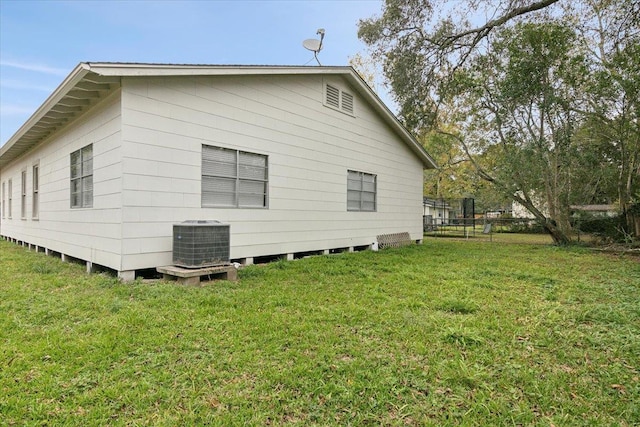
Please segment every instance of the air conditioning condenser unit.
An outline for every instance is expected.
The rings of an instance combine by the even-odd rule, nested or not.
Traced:
[[[173,264],[177,266],[188,268],[198,268],[229,264],[230,258],[230,226],[217,221],[206,220],[190,220],[177,224],[173,224]]]

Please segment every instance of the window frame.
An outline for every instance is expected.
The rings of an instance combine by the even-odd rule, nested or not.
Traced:
[[[39,175],[39,162],[32,165],[32,219],[37,220],[39,217],[39,204],[40,200],[39,195],[39,188],[40,184]]]
[[[269,156],[264,154],[206,144],[202,144],[201,161],[201,208],[254,209],[269,209]],[[205,201],[206,194],[216,193],[213,191],[205,191],[205,186],[216,181],[221,182],[233,182],[233,191],[221,192],[220,190],[219,194],[226,194],[233,197],[233,203],[218,203]],[[209,156],[217,150],[228,155],[233,154],[234,162],[225,161],[223,158],[214,159],[210,158],[205,159],[205,151],[210,149]],[[206,166],[205,162],[218,163],[223,169],[226,164],[227,168],[226,174],[223,170],[215,174],[205,170]],[[257,196],[261,196],[263,201],[262,205],[242,203],[242,195]],[[260,183],[263,189],[263,193],[255,192],[242,192],[243,182],[245,185],[250,184]],[[264,178],[242,176],[242,168],[243,166],[248,170],[260,171],[262,168],[264,173]],[[242,162],[243,155],[263,159],[264,165],[254,165]]]
[[[93,208],[93,194],[94,190],[93,179],[93,144],[89,144],[69,154],[70,156],[70,208],[74,209]],[[74,192],[74,185],[77,181],[79,190]],[[74,166],[80,169],[74,177]],[[79,161],[74,162],[74,156],[78,156]],[[74,194],[77,198],[77,203],[74,205]],[[88,201],[84,199],[90,194],[90,198]],[[90,182],[90,191],[87,187]],[[86,155],[90,150],[90,156]]]
[[[6,182],[2,182],[2,210],[1,215],[3,219],[6,218]]]
[[[21,171],[21,190],[20,194],[21,206],[20,211],[22,220],[26,220],[27,196],[27,173],[26,169]]]
[[[349,169],[347,171],[347,211],[352,212],[377,212],[377,175],[370,173]],[[358,195],[357,199],[359,203],[359,207],[357,208],[350,206],[350,202],[357,200],[353,197],[354,193]],[[365,200],[364,194],[373,194],[373,200]],[[373,184],[373,190],[369,190],[365,189],[365,184]],[[358,182],[359,188],[350,188],[352,182]],[[373,203],[373,208],[369,209],[364,205],[367,203]],[[371,177],[373,181],[364,181],[366,177]],[[353,179],[353,174],[357,174],[359,180]]]
[[[7,201],[8,214],[7,218],[12,220],[12,178],[8,179],[8,203]]]

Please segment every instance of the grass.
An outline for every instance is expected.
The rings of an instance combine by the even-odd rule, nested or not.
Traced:
[[[472,227],[454,226],[448,227],[440,227],[438,230],[425,233],[426,236],[431,237],[460,239],[471,240],[480,242],[505,243],[538,244],[549,245],[553,243],[551,236],[545,233],[537,234],[527,234],[502,232],[494,228],[492,232],[488,234],[483,234],[483,226]]]
[[[68,264],[0,240],[0,425],[126,426],[226,425],[613,425],[640,425],[640,263],[637,258],[594,254],[581,249],[561,249],[551,246],[426,239],[424,245],[382,251],[323,256],[242,269],[239,283],[218,282],[202,287],[182,287],[166,282],[123,284],[106,275],[85,275],[83,266]]]
[[[538,244],[549,245],[554,244],[551,236],[547,233],[530,234],[516,233],[509,231],[511,227],[503,226],[494,226],[491,233],[483,234],[483,226],[479,225],[474,227],[458,225],[452,226],[441,227],[437,230],[425,233],[426,236],[431,237],[460,239],[498,243]],[[570,236],[574,242],[587,245],[597,242],[597,237],[591,234],[581,233],[574,233]]]

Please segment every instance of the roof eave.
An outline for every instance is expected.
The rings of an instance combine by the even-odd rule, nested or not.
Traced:
[[[47,136],[41,137],[27,135],[42,119],[90,73],[110,79],[115,77],[154,76],[241,75],[302,75],[306,74],[325,75],[344,75],[362,95],[368,98],[376,111],[418,157],[426,169],[434,169],[438,166],[423,147],[403,125],[351,66],[325,66],[321,67],[297,66],[272,66],[238,65],[230,66],[174,64],[159,64],[83,62],[76,67],[22,126],[0,149],[0,168],[30,149]]]
[[[37,122],[41,120],[43,116],[49,112],[53,106],[57,104],[89,71],[89,66],[85,63],[79,63],[74,69],[44,102],[16,132],[0,149],[0,170],[4,164],[3,158],[5,154],[13,150],[16,144]]]
[[[288,66],[266,65],[204,65],[182,64],[156,64],[134,63],[91,63],[86,63],[91,71],[99,75],[124,77],[139,76],[195,76],[204,75],[208,76],[225,75],[253,75],[276,74],[344,74],[347,69],[352,68],[347,66],[324,66],[320,67],[310,66]]]

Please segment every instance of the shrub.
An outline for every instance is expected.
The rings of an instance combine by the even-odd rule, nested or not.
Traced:
[[[539,223],[541,222],[531,219],[524,219],[520,220],[507,221],[508,227],[504,228],[500,232],[507,233],[513,233],[536,234],[542,234],[546,233],[545,228]]]
[[[582,232],[589,233],[606,240],[615,241],[623,241],[625,237],[624,231],[625,229],[625,222],[624,217],[620,216],[614,217],[591,217],[583,218],[575,223],[574,226]]]

